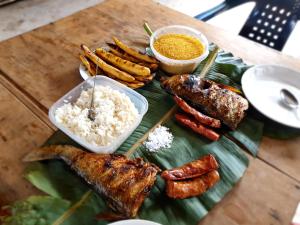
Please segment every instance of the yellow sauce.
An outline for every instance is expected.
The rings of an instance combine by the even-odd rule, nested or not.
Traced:
[[[197,39],[194,37],[188,35],[182,34],[165,34],[161,36],[154,42],[154,47],[156,51],[157,51],[164,56],[170,58],[170,59],[183,60],[187,60],[196,58],[200,56],[204,51],[204,47],[202,43]]]

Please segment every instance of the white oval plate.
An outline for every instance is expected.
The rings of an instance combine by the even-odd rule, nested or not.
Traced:
[[[86,80],[90,77],[91,77],[88,71],[85,66],[81,63],[79,67],[79,71],[81,76],[84,80]]]
[[[290,69],[283,67],[275,65],[258,65],[260,66],[255,66],[247,70],[244,74],[241,81],[243,90],[245,95],[252,105],[259,111],[266,116],[275,121],[288,126],[296,128],[300,128],[300,108],[297,110],[292,110],[286,107],[282,102],[280,96],[280,90],[284,88],[292,92],[300,103],[300,73]]]
[[[151,221],[136,219],[130,219],[128,220],[124,220],[108,224],[109,225],[162,225]]]
[[[84,63],[80,63],[79,70],[81,77],[85,80],[86,80],[91,77],[91,76],[86,68],[83,64]],[[109,51],[109,47],[105,46],[104,47],[100,47],[107,51]],[[97,75],[101,75],[103,74],[99,74]],[[95,50],[92,51],[95,52]]]

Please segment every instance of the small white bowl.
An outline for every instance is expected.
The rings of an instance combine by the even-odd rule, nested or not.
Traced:
[[[130,219],[128,220],[123,220],[107,224],[110,225],[162,225],[151,221],[138,219]]]
[[[300,129],[300,114],[297,109],[292,110],[284,105],[281,99],[280,92],[282,89],[286,89],[293,93],[296,98],[300,101],[300,73],[294,70],[284,67],[277,65],[258,65],[250,68],[243,74],[241,82],[244,94],[251,104],[259,111],[266,116],[275,121],[284,125]]]
[[[172,74],[177,74],[192,73],[196,68],[199,64],[202,61],[208,56],[209,52],[209,46],[207,38],[199,31],[189,27],[180,25],[174,25],[170,26],[163,27],[157,30],[151,35],[150,40],[150,47],[152,51],[155,56],[160,62],[160,67],[166,72]],[[204,52],[198,57],[193,59],[187,60],[181,60],[171,59],[161,54],[155,50],[154,45],[155,40],[159,37],[165,34],[183,34],[191,36],[197,39],[203,44],[204,48]]]
[[[117,90],[127,95],[134,104],[138,111],[139,115],[135,122],[109,145],[107,146],[98,146],[90,144],[86,140],[81,137],[76,135],[66,127],[56,121],[55,116],[55,112],[58,108],[67,103],[71,103],[76,102],[80,95],[83,90],[87,90],[93,86],[93,77],[89,78],[81,83],[66,94],[53,104],[49,110],[49,116],[50,120],[55,126],[61,130],[72,139],[87,149],[96,153],[112,153],[128,138],[141,122],[143,117],[148,109],[148,102],[145,97],[141,95],[135,91],[120,83],[116,81],[105,76],[96,76],[95,84],[97,85],[108,86],[115,90]]]

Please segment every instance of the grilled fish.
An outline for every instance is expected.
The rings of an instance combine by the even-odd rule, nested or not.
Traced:
[[[65,162],[79,175],[88,183],[92,185],[97,192],[104,196],[109,207],[115,212],[117,212],[128,218],[135,217],[144,200],[149,193],[156,179],[156,175],[160,170],[157,166],[151,163],[145,162],[140,158],[133,159],[131,160],[122,155],[110,154],[96,154],[86,152],[72,146],[54,145],[51,146],[39,148],[29,153],[23,160],[27,162],[55,158],[61,159]]]
[[[176,75],[162,81],[162,86],[166,91],[170,93],[178,96],[191,102],[195,105],[203,109],[206,113],[215,118],[221,120],[225,124],[232,129],[235,129],[244,117],[245,115],[245,111],[248,109],[249,105],[247,100],[241,96],[227,89],[224,89],[220,87],[214,82],[206,79],[202,79],[198,76],[194,75],[189,75]]]

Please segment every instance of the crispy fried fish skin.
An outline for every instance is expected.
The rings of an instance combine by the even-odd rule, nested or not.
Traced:
[[[162,87],[172,94],[177,95],[182,98],[191,102],[195,105],[200,107],[209,115],[215,118],[221,120],[225,124],[232,129],[235,129],[244,117],[245,116],[245,112],[248,108],[249,104],[247,100],[241,96],[227,89],[220,88],[215,82],[209,80],[203,79],[195,75],[190,75],[187,74],[183,75],[176,75],[171,77],[167,79],[162,82]]]
[[[198,196],[202,194],[217,183],[218,182],[220,178],[219,173],[216,171],[218,170],[214,170],[197,178],[191,180],[185,181],[172,181],[168,180],[167,182],[166,191],[167,194],[170,198],[181,199],[197,196]]]
[[[96,191],[104,196],[110,208],[128,218],[135,217],[139,209],[155,182],[157,172],[159,172],[159,168],[153,164],[144,161],[140,158],[133,159],[131,160],[122,155],[110,154],[96,154],[86,152],[72,146],[55,145],[51,146],[39,148],[28,154],[23,160],[26,161],[34,161],[46,159],[57,158],[64,160],[74,170],[88,183],[92,185]]]
[[[161,177],[165,179],[166,180],[183,180],[198,177],[202,175],[218,168],[218,163],[213,155],[209,154],[199,159],[183,165],[183,166],[164,171],[162,172]]]

